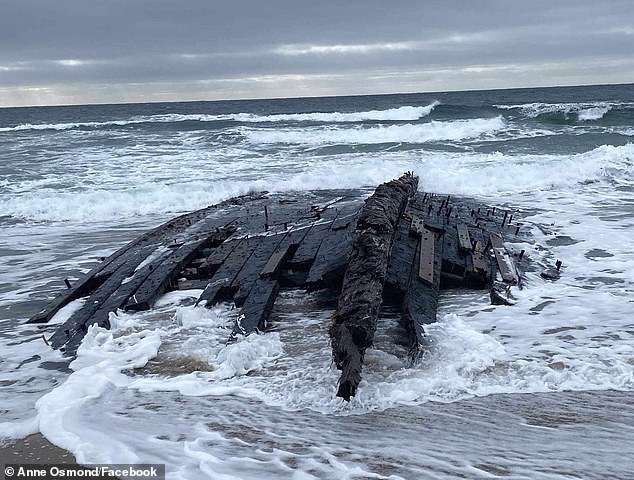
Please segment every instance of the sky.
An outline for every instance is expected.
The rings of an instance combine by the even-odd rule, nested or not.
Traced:
[[[634,82],[634,0],[316,0],[0,0],[0,106],[172,101],[396,93]]]

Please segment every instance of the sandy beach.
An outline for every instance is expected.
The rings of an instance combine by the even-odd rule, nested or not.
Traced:
[[[9,443],[0,443],[0,464],[20,463],[41,464],[61,463],[62,464],[76,464],[74,456],[69,452],[59,448],[48,441],[45,437],[38,433],[17,441]]]

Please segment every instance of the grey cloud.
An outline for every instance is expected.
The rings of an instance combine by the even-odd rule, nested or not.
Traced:
[[[507,74],[509,83],[518,82],[504,66],[524,63],[537,66],[558,63],[571,66],[569,82],[574,82],[574,66],[601,60],[625,64],[632,57],[634,5],[628,0],[603,1],[581,0],[514,2],[499,0],[470,1],[462,0],[398,1],[370,0],[302,2],[296,0],[246,1],[110,0],[106,2],[87,2],[83,0],[22,0],[3,4],[0,23],[0,106],[12,88],[140,83],[171,84],[175,94],[182,91],[172,86],[180,82],[208,82],[255,77],[305,75],[330,76],[349,89],[354,82],[341,80],[346,75],[373,74],[451,69],[459,72],[470,66],[502,67],[497,71]],[[627,78],[631,70],[624,70],[609,78]],[[596,72],[596,83],[601,83],[600,72]],[[413,83],[409,89],[426,87]]]

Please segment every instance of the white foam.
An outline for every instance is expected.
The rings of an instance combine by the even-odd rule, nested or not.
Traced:
[[[298,129],[288,128],[272,130],[245,128],[240,129],[242,133],[251,142],[255,144],[286,144],[319,145],[402,143],[424,143],[436,141],[456,141],[493,134],[505,128],[505,124],[501,116],[489,119],[456,120],[447,122],[433,121],[427,123],[369,127],[343,128],[308,128]]]
[[[229,175],[222,172],[206,181],[196,180],[196,171],[191,172],[192,180],[169,184],[146,184],[141,187],[130,185],[128,190],[95,190],[54,193],[38,190],[20,195],[0,198],[0,209],[8,215],[29,220],[91,222],[152,215],[166,215],[195,210],[237,195],[264,190],[275,192],[335,188],[356,188],[380,183],[409,170],[420,173],[421,189],[455,193],[483,195],[541,190],[550,190],[556,187],[573,187],[582,182],[608,180],[624,181],[633,176],[634,144],[627,144],[622,146],[602,146],[584,153],[568,155],[518,155],[434,152],[422,151],[415,156],[410,152],[379,152],[364,154],[346,154],[326,158],[319,156],[306,156],[294,164],[292,159],[267,158],[252,169],[253,180],[246,180],[240,169]],[[326,141],[323,133],[316,133],[316,141]],[[269,137],[282,134],[266,131]]]
[[[25,421],[7,422],[0,422],[0,441],[8,441],[21,439],[39,432],[39,422],[37,418],[33,418]]]
[[[77,358],[70,364],[74,371],[63,384],[45,395],[37,401],[36,406],[40,431],[53,443],[72,452],[80,463],[95,462],[109,462],[112,458],[112,451],[121,451],[121,447],[115,442],[108,443],[86,441],[95,435],[84,425],[79,428],[82,411],[93,401],[111,388],[124,388],[131,380],[123,371],[144,366],[148,360],[156,355],[161,342],[158,332],[146,331],[135,332],[115,337],[116,327],[108,331],[95,326],[91,326],[77,352]],[[123,462],[135,463],[139,458],[131,452],[125,457],[117,457]]]
[[[147,120],[139,119],[130,119],[128,120],[121,120],[101,122],[69,122],[50,124],[22,124],[11,127],[0,127],[0,133],[5,132],[14,132],[34,130],[36,131],[49,130],[59,131],[80,128],[98,128],[112,126],[123,126],[133,124],[143,123]]]
[[[609,105],[604,105],[606,106],[594,107],[582,109],[577,112],[578,118],[581,121],[589,121],[598,120],[602,118],[610,109]]]
[[[0,199],[0,205],[8,215],[29,220],[42,221],[65,221],[70,220],[86,222],[110,219],[184,212],[210,205],[231,197],[248,193],[250,185],[242,183],[212,183],[205,181],[194,181],[183,183],[174,183],[169,185],[148,183],[140,187],[130,184],[127,188],[111,189],[97,189],[59,192],[51,191],[30,192],[22,195]]]
[[[263,335],[250,335],[246,337],[240,338],[235,343],[231,343],[221,350],[212,362],[215,368],[213,373],[212,378],[220,380],[237,376],[242,376],[254,371],[260,370],[263,366],[272,362],[283,354],[283,347],[278,334],[272,333]]]

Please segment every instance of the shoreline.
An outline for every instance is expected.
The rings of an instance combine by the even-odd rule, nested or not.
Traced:
[[[38,433],[30,435],[23,439],[7,442],[0,442],[0,464],[13,464],[17,463],[40,464],[78,464],[73,454],[66,450],[60,448],[51,443],[42,434]]]

